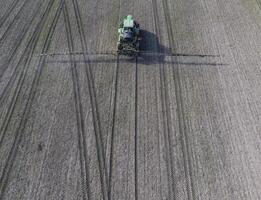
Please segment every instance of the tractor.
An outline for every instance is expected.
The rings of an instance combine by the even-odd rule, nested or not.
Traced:
[[[119,24],[118,33],[118,39],[117,46],[118,52],[119,54],[132,55],[136,55],[139,51],[139,41],[141,40],[140,35],[140,28],[138,23],[134,20],[132,15],[127,15],[129,16],[124,17],[123,21]]]

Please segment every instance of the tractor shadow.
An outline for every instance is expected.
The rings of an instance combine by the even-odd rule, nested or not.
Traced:
[[[160,64],[166,63],[167,64],[191,65],[196,65],[194,66],[201,65],[215,66],[220,65],[227,65],[221,63],[215,62],[214,58],[217,58],[221,56],[217,55],[195,54],[173,53],[171,48],[164,45],[160,43],[158,36],[154,33],[145,30],[141,30],[141,35],[142,39],[140,42],[140,49],[141,53],[139,54],[138,61],[141,64],[147,65]],[[179,61],[178,57],[182,57],[187,59],[181,59],[184,61]],[[213,62],[209,62],[211,57],[212,61]],[[168,57],[168,59],[165,58]]]
[[[145,30],[141,30],[141,35],[142,39],[140,42],[140,49],[141,53],[139,55],[139,60],[138,58],[139,63],[146,65],[157,64],[166,62],[165,61],[165,56],[171,54],[171,50],[170,48],[163,45],[159,42],[159,40],[158,36],[154,33]]]

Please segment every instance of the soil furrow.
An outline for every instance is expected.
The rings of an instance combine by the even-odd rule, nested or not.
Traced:
[[[90,100],[92,108],[92,112],[94,129],[96,140],[96,145],[99,164],[100,176],[101,183],[103,195],[104,200],[108,199],[108,183],[107,170],[105,164],[105,153],[102,140],[100,128],[99,114],[98,111],[96,97],[94,87],[94,82],[91,68],[90,67],[90,62],[88,57],[86,53],[88,52],[87,44],[85,34],[82,24],[81,12],[80,14],[79,6],[77,1],[73,0],[73,6],[74,8],[77,21],[78,30],[79,32],[81,41],[82,49],[84,53],[83,57],[86,65],[85,70],[88,83],[88,87],[90,95]]]
[[[34,32],[23,54],[15,68],[15,70],[20,70],[21,70],[15,90],[14,96],[13,96],[8,109],[8,112],[5,117],[3,123],[0,130],[1,135],[0,140],[0,145],[1,145],[5,132],[10,120],[19,95],[24,81],[25,76],[26,76],[29,65],[32,59],[33,54],[42,29],[46,20],[46,18],[48,15],[53,4],[53,1],[49,1],[49,3],[46,10],[43,15]],[[12,85],[9,84],[14,84],[15,80],[16,80],[18,75],[19,75],[18,71],[16,71],[11,78],[7,86],[11,87]],[[2,93],[1,97],[0,102],[1,107],[3,105],[3,101],[2,97],[4,96]],[[22,64],[23,68],[19,69],[19,68]],[[25,63],[24,61],[25,58]]]
[[[81,96],[80,94],[78,73],[77,73],[75,60],[73,55],[70,55],[71,69],[72,76],[73,80],[74,95],[77,121],[78,136],[80,157],[81,172],[82,178],[81,176],[82,182],[82,188],[83,198],[84,200],[89,199],[91,199],[90,191],[89,186],[90,182],[89,178],[88,165],[87,148],[85,134],[84,129],[85,131],[84,124],[83,115],[82,111]],[[68,14],[67,6],[65,2],[64,11],[64,16],[66,28],[66,33],[68,42],[69,52],[74,52],[74,46],[71,28],[70,21]]]
[[[19,47],[27,34],[30,30],[31,23],[32,23],[39,12],[42,5],[41,2],[34,13],[33,18],[32,16],[30,23],[29,21],[28,26],[25,26],[23,30],[20,32],[22,33],[16,41],[13,48],[8,55],[8,57],[4,67],[4,69],[0,75],[0,80],[8,67],[13,60],[14,57]],[[7,96],[8,93],[7,92],[10,87],[14,81],[18,73],[17,74],[19,64],[15,67],[15,68],[7,84],[4,88],[2,93],[0,97],[0,107]],[[21,56],[21,61],[24,57],[24,56],[28,50],[28,49],[26,46],[24,53],[25,54]],[[29,41],[27,46],[29,46],[31,45],[31,41]]]
[[[259,174],[260,136],[261,97],[260,82],[261,78],[259,49],[261,45],[260,30],[260,0],[214,0],[210,1],[206,0],[140,0],[136,1],[122,0],[99,0],[95,1],[75,0],[2,0],[0,4],[0,178],[0,200],[29,199],[140,200],[170,200],[227,199],[231,200],[260,199],[259,187],[261,180]],[[140,24],[140,53],[138,57],[116,54],[119,25],[127,15],[132,15],[134,20]],[[135,34],[126,33],[122,36],[133,38]]]
[[[10,6],[8,8],[0,20],[0,26],[1,28],[3,24],[12,12],[15,7],[19,1],[20,0],[14,0]]]
[[[119,62],[119,55],[117,55],[117,59],[115,69],[115,74],[114,91],[115,91],[114,96],[114,102],[112,118],[112,122],[111,139],[110,153],[109,160],[109,165],[110,165],[108,169],[108,199],[111,200],[111,195],[112,197],[111,190],[111,181],[112,177],[113,161],[114,142],[115,125],[116,113],[116,104],[118,96],[117,91],[118,86],[118,82]]]
[[[138,57],[134,58],[136,59],[135,76],[135,130],[134,143],[135,141],[134,148],[134,158],[135,166],[134,170],[135,180],[135,200],[138,200],[138,190],[139,186],[138,183],[138,135],[137,137],[138,131]]]
[[[46,18],[53,4],[53,1],[49,1],[48,5],[42,16],[40,18],[39,22],[38,22],[30,39],[26,45],[25,49],[22,54],[19,60],[17,65],[15,66],[14,71],[13,71],[11,76],[3,90],[0,97],[0,106],[2,106],[3,102],[6,97],[8,91],[13,85],[16,79],[19,74],[19,70],[22,68],[19,68],[24,58],[27,58],[31,49],[32,49],[33,44],[36,44],[37,42],[36,38],[38,38],[40,34],[44,24]],[[10,64],[11,60],[15,54],[16,50],[17,52],[18,47],[22,41],[22,38],[14,49],[11,55],[8,60],[7,66]],[[36,16],[32,17],[35,18]],[[37,11],[39,11],[38,8]],[[31,23],[33,21],[32,19]],[[3,75],[2,73],[1,76]]]
[[[182,148],[184,160],[185,174],[186,172],[187,182],[187,190],[189,199],[195,199],[194,184],[193,186],[192,174],[191,157],[189,147],[188,137],[186,129],[184,114],[184,111],[182,99],[182,95],[180,79],[179,71],[179,67],[180,66],[177,65],[173,66],[173,74],[175,90],[177,106],[179,129],[182,136]],[[169,12],[169,8],[166,1],[163,1],[162,4],[163,4],[165,21],[167,26],[167,33],[169,41],[170,41],[171,53],[175,52],[174,41],[173,33],[172,29],[170,16]]]
[[[15,22],[19,19],[21,14],[22,14],[24,9],[26,9],[26,6],[29,1],[29,4],[31,0],[26,0],[22,6],[16,14],[13,20],[8,26],[4,33],[3,34],[0,39],[0,44],[2,44],[7,37],[9,32],[10,32],[10,30]]]
[[[170,199],[176,199],[175,184],[173,169],[174,169],[173,164],[173,159],[172,161],[173,156],[171,146],[171,140],[170,133],[171,135],[170,124],[171,122],[169,108],[170,103],[169,101],[168,90],[166,80],[166,73],[164,63],[159,63],[160,73],[160,82],[162,90],[161,91],[161,96],[162,106],[164,113],[163,117],[166,118],[162,121],[164,121],[164,126],[163,124],[164,130],[165,142],[168,154],[168,168],[169,176],[168,174],[169,182],[169,193]],[[157,8],[157,4],[156,0],[152,0],[154,18],[155,30],[158,37],[160,38],[161,34],[161,33],[158,27],[159,21],[159,16]],[[157,50],[160,51],[160,48],[158,43],[157,46]],[[165,53],[163,52],[158,52],[161,53]]]
[[[28,117],[27,117],[30,112],[30,109],[36,93],[38,83],[41,73],[43,67],[45,63],[45,58],[41,58],[39,61],[38,65],[37,70],[34,77],[31,89],[30,90],[28,101],[27,101],[25,109],[23,112],[23,116],[21,120],[18,128],[15,134],[15,139],[14,141],[6,163],[0,181],[2,183],[0,189],[1,193],[0,194],[0,199],[3,199],[6,186],[8,182],[8,178],[11,170],[12,168],[13,162],[16,156],[16,153],[18,149],[21,139]],[[53,35],[55,27],[57,23],[62,10],[63,4],[63,0],[61,0],[60,7],[57,11],[50,28],[43,47],[42,52],[43,53],[47,52],[51,42],[51,39]]]

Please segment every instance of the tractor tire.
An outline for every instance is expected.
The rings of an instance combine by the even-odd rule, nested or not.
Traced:
[[[121,51],[123,48],[121,44],[118,44],[117,49],[118,47],[118,51]]]
[[[139,47],[140,45],[138,41],[135,46],[135,49],[138,50],[139,50]]]

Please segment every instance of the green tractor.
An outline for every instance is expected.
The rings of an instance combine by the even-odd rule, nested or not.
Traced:
[[[120,54],[130,55],[137,54],[139,51],[139,42],[141,38],[140,37],[140,29],[139,25],[133,18],[133,16],[129,15],[125,17],[124,17],[123,21],[120,24],[118,30],[118,39],[117,46],[119,55]]]

